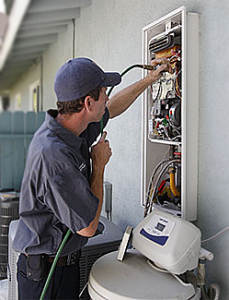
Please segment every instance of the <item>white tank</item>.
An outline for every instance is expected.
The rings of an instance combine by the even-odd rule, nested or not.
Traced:
[[[123,261],[117,260],[118,252],[113,252],[99,258],[92,267],[89,278],[88,289],[90,296],[92,300],[171,300],[196,300],[200,299],[200,289],[195,290],[192,284],[186,284],[181,281],[169,273],[161,272],[157,271],[148,264],[147,259],[136,250],[128,250]]]

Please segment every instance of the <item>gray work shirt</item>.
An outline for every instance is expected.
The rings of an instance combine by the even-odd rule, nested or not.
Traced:
[[[60,125],[55,119],[57,115],[57,110],[48,110],[45,121],[35,134],[29,148],[20,196],[20,206],[19,210],[20,216],[19,224],[13,244],[13,248],[17,251],[22,253],[33,254],[45,253],[49,255],[55,255],[68,229],[72,232],[61,254],[63,256],[78,250],[87,242],[88,238],[77,234],[76,232],[88,226],[95,216],[97,209],[99,200],[91,191],[89,183],[90,173],[90,159],[89,148],[97,138],[100,132],[100,123],[91,123],[81,135],[77,136]],[[104,115],[104,126],[110,117],[107,108]]]

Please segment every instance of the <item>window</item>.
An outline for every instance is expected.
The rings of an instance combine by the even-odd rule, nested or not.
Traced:
[[[40,83],[41,82],[37,81],[31,85],[30,86],[30,110],[36,112],[37,112],[41,111],[41,107],[40,94]]]
[[[19,93],[15,95],[15,108],[14,106],[15,111],[21,110],[22,109],[21,106],[21,94]]]

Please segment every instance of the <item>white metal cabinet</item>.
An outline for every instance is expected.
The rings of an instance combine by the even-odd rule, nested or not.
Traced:
[[[142,205],[146,205],[146,198],[149,182],[152,172],[157,164],[163,159],[164,154],[172,145],[179,150],[181,154],[180,183],[180,212],[175,212],[182,217],[190,221],[196,219],[197,213],[197,174],[198,152],[198,121],[199,67],[199,15],[195,13],[186,12],[186,8],[182,6],[174,11],[143,28],[143,64],[150,64],[152,53],[149,49],[149,42],[159,40],[169,34],[175,35],[180,33],[180,58],[181,62],[180,81],[181,94],[180,125],[181,130],[180,139],[176,138],[172,139],[154,137],[149,134],[153,122],[155,123],[155,115],[152,122],[149,111],[151,108],[148,102],[152,102],[153,94],[152,88],[147,90],[144,94],[143,104],[142,131],[142,186],[141,184]],[[143,71],[144,77],[147,71]]]

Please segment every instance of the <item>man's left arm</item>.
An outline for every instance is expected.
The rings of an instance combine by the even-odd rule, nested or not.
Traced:
[[[171,66],[167,60],[167,59],[163,58],[161,59],[157,59],[152,61],[151,63],[155,68],[158,64],[159,66],[155,70],[150,72],[146,77],[135,83],[120,91],[110,98],[106,105],[108,109],[110,117],[111,118],[113,118],[123,113],[137,98],[145,89],[155,81],[156,81],[160,78],[163,71],[167,71],[171,73],[172,73],[172,69]]]

